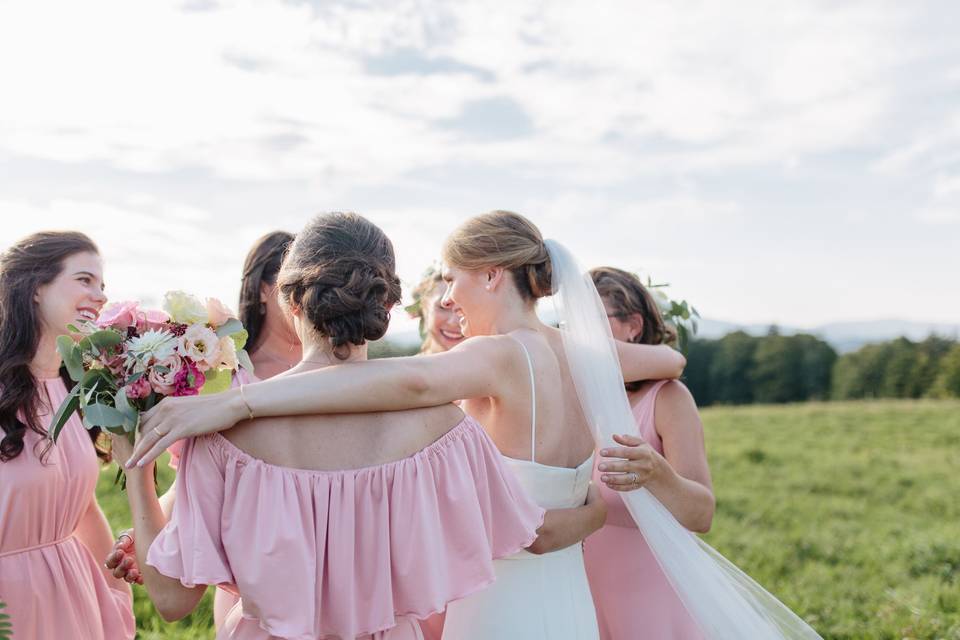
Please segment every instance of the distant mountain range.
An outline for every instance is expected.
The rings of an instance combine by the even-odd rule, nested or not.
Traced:
[[[839,322],[826,324],[812,328],[802,328],[777,325],[778,331],[785,336],[800,333],[816,335],[830,344],[841,353],[852,351],[857,349],[865,344],[888,341],[902,336],[914,340],[921,340],[933,334],[956,339],[960,338],[960,324],[930,323],[891,319],[884,320]],[[768,334],[771,324],[741,324],[704,318],[700,323],[698,337],[707,338],[718,338],[731,332],[741,330],[752,335],[763,335]]]
[[[826,324],[811,328],[805,328],[777,325],[778,330],[783,336],[804,333],[815,335],[823,339],[841,353],[853,351],[868,343],[884,342],[903,336],[913,340],[921,340],[932,334],[960,340],[960,324],[929,323],[892,319],[885,320],[838,322]],[[744,324],[706,318],[700,321],[698,334],[700,338],[715,339],[737,330],[741,330],[751,335],[762,336],[769,332],[771,324]],[[387,337],[388,340],[397,344],[410,345],[419,343],[419,336],[415,330],[391,332]],[[552,314],[544,313],[544,320],[550,322],[547,316]]]

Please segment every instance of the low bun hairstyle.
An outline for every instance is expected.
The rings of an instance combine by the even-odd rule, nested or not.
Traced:
[[[480,215],[470,219],[454,231],[445,242],[443,249],[443,260],[449,264],[468,270],[476,270],[493,267],[501,267],[509,272],[521,296],[531,302],[539,298],[552,295],[552,269],[547,249],[540,231],[530,220],[516,213],[498,210]]]
[[[285,305],[300,307],[303,319],[309,321],[318,333],[330,339],[336,357],[343,360],[349,356],[349,345],[362,345],[367,341],[380,339],[387,330],[391,310],[401,299],[400,281],[395,272],[395,258],[392,243],[379,227],[356,213],[330,213],[317,216],[296,237],[289,249],[277,279],[279,294]]]

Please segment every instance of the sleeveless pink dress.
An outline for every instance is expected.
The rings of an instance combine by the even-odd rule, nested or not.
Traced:
[[[608,506],[608,514],[605,526],[584,540],[584,559],[596,610],[601,640],[626,640],[636,638],[647,640],[699,640],[703,635],[685,609],[646,543],[619,495],[600,481],[600,473],[594,466],[594,477]],[[632,409],[642,438],[662,455],[663,445],[655,427],[655,405],[658,392],[669,381],[657,381]]]
[[[493,562],[531,544],[545,512],[530,500],[502,462],[498,450],[477,422],[467,416],[456,427],[411,457],[384,464],[344,471],[300,470],[268,464],[247,454],[219,434],[190,439],[182,449],[174,514],[148,550],[147,563],[186,585],[215,584],[237,590],[242,599],[216,637],[221,640],[310,639],[330,637],[420,638],[417,621],[444,609],[446,604],[484,588],[494,580]]]
[[[129,593],[111,588],[104,577],[99,562],[74,533],[93,496],[99,473],[99,463],[87,431],[75,414],[68,421],[44,463],[37,456],[44,446],[43,436],[28,430],[24,439],[24,449],[18,457],[0,464],[0,600],[6,601],[15,640],[50,640],[80,638],[87,640],[113,640],[134,638],[135,626]],[[55,412],[68,393],[62,381],[57,379],[41,380]],[[53,411],[42,410],[40,423],[49,423]]]

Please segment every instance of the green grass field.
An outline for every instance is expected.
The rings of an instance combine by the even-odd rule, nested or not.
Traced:
[[[827,639],[960,639],[960,401],[879,401],[871,402],[711,408],[704,410],[708,450],[718,501],[717,514],[708,541],[816,627]],[[213,637],[209,594],[195,614],[175,625],[164,625],[138,587],[135,607],[143,639],[192,639]],[[99,488],[101,503],[117,531],[129,522],[125,500],[112,484],[113,470],[105,471]],[[162,481],[171,479],[165,468]]]

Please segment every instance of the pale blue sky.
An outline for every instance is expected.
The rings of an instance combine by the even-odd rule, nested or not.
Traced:
[[[573,249],[586,265],[610,264],[651,274],[714,319],[810,326],[832,321],[895,317],[956,323],[960,318],[960,43],[956,33],[960,10],[954,2],[614,2],[606,1],[296,2],[43,2],[14,0],[0,4],[0,210],[4,230],[0,245],[40,228],[71,227],[87,231],[103,246],[111,296],[158,299],[164,289],[183,288],[235,302],[240,263],[252,239],[275,227],[295,231],[316,211],[352,209],[367,215],[386,230],[397,246],[401,275],[410,284],[437,253],[443,236],[465,217],[493,208],[519,210]]]

